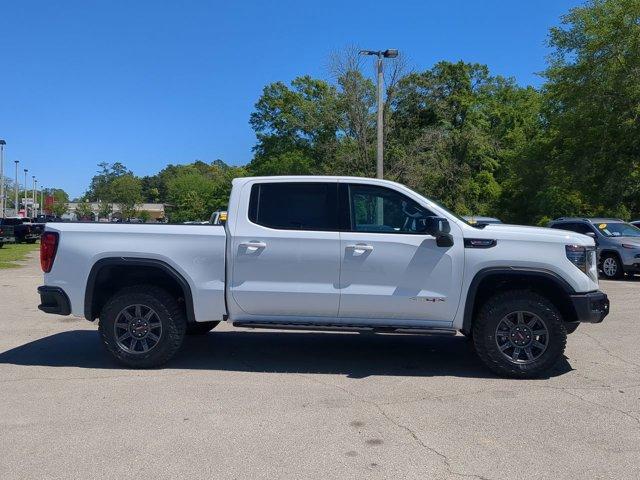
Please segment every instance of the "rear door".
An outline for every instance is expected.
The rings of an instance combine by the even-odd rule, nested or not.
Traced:
[[[337,317],[340,292],[338,288],[340,261],[340,245],[337,221],[337,182],[292,182],[275,182],[246,184],[244,188],[250,188],[249,195],[242,193],[245,204],[240,206],[239,211],[249,213],[237,216],[230,252],[233,257],[232,276],[230,284],[230,291],[234,301],[241,311],[233,317],[238,318],[244,315],[267,317],[282,316],[313,317]]]
[[[456,224],[450,224],[455,244],[450,247],[437,247],[435,238],[421,231],[419,219],[434,214],[402,192],[385,187],[362,184],[340,184],[341,201],[346,196],[345,209],[349,214],[348,224],[341,234],[341,271],[340,286],[341,294],[339,314],[341,318],[370,318],[448,322],[453,320],[459,302],[462,282],[464,251],[461,232]]]

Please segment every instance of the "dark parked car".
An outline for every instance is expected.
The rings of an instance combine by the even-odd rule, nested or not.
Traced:
[[[59,222],[63,221],[63,219],[54,215],[46,214],[42,214],[44,215],[38,215],[35,219],[34,218],[32,223],[36,223],[40,224],[41,223],[43,224],[49,222]]]
[[[635,226],[620,219],[604,218],[567,218],[563,217],[552,221],[547,226],[551,228],[566,230],[591,236],[595,240],[599,262],[599,267],[604,277],[608,279],[620,279],[626,274],[640,273],[640,228]]]
[[[14,243],[15,241],[14,231],[14,227],[10,225],[4,225],[0,224],[0,248],[2,248],[5,243]],[[0,218],[0,222],[2,221]]]
[[[44,229],[42,224],[32,224],[29,219],[25,219],[18,217],[10,217],[8,218],[0,219],[0,226],[11,226],[14,230],[15,243],[35,243],[40,237]]]

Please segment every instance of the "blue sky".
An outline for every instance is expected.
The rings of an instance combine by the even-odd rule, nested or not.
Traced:
[[[487,63],[493,73],[515,77],[520,84],[541,85],[536,73],[543,69],[548,51],[545,45],[549,27],[559,24],[559,17],[581,2],[562,0],[529,1],[345,1],[232,1],[68,0],[5,1],[0,8],[0,136],[7,141],[5,163],[13,173],[13,159],[35,174],[43,185],[64,188],[73,196],[82,194],[101,161],[122,162],[140,176],[155,173],[169,163],[187,163],[197,159],[209,162],[218,158],[235,165],[249,162],[255,138],[247,120],[265,84],[305,74],[328,79],[327,66],[330,53],[350,45],[371,49],[398,48],[406,55],[412,68],[424,70],[440,59]]]

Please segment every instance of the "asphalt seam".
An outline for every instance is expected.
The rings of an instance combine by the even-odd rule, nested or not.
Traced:
[[[307,375],[300,375],[322,385],[332,387],[345,393],[358,402],[372,406],[388,421],[398,428],[402,429],[410,435],[415,442],[440,458],[444,464],[446,469],[450,475],[467,478],[476,478],[482,480],[491,480],[490,478],[475,474],[467,474],[454,471],[448,456],[434,448],[428,445],[420,438],[416,432],[409,427],[392,418],[378,403],[361,397],[349,390],[333,383],[320,381],[319,379],[311,377]]]

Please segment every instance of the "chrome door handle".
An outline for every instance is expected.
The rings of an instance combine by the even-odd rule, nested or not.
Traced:
[[[369,252],[373,251],[374,247],[370,245],[364,244],[353,244],[351,245],[347,245],[346,249],[350,249],[353,250],[353,254],[356,255],[361,255],[365,253],[365,252]]]
[[[249,253],[254,253],[260,249],[263,249],[267,247],[266,243],[257,241],[251,241],[249,242],[242,242],[241,241],[240,246],[245,248],[248,254]]]

